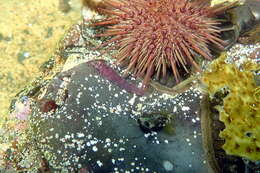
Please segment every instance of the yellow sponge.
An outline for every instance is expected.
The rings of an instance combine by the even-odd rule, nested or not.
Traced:
[[[216,106],[216,108],[219,112],[220,116],[220,120],[225,124],[225,128],[220,134],[221,138],[225,139],[225,143],[223,147],[227,154],[239,156],[255,161],[260,160],[260,87],[256,85],[253,74],[253,71],[259,69],[259,65],[249,61],[245,63],[240,67],[243,69],[239,69],[235,66],[237,65],[225,63],[226,54],[222,54],[217,60],[210,65],[208,71],[204,72],[202,79],[203,83],[207,86],[207,89],[211,96],[212,96],[218,91],[222,88],[228,88],[229,93],[223,100],[223,105]]]

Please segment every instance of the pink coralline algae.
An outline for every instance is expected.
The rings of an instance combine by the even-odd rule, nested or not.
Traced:
[[[144,89],[140,88],[139,88],[135,85],[126,81],[125,79],[118,75],[118,73],[113,70],[115,69],[113,69],[106,64],[104,60],[94,60],[87,62],[92,66],[98,71],[100,75],[111,82],[115,84],[121,88],[126,90],[127,92],[132,93],[133,93],[140,96],[144,95],[145,91]]]
[[[27,120],[29,115],[31,111],[30,106],[30,101],[28,97],[23,97],[20,102],[19,100],[15,105],[15,109],[12,113],[12,116],[18,119],[19,120]]]

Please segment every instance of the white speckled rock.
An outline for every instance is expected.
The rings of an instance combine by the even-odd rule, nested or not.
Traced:
[[[43,103],[39,103],[34,109],[31,118],[30,123],[34,131],[35,140],[39,149],[45,156],[53,170],[75,171],[85,167],[94,172],[123,172],[127,171],[138,172],[206,172],[207,168],[205,155],[203,151],[201,139],[200,118],[198,114],[199,109],[200,93],[196,90],[192,89],[174,97],[169,95],[163,94],[153,90],[148,90],[143,96],[139,96],[134,93],[128,92],[119,85],[101,76],[99,72],[89,63],[83,63],[75,67],[56,76],[49,85],[46,94],[40,99],[54,100],[58,105],[60,98],[65,98],[62,103],[53,109],[41,109]],[[175,130],[171,132],[164,127],[146,132],[143,131],[138,121],[145,113],[150,114],[168,115],[171,116],[166,128],[170,127]],[[128,79],[127,83],[138,84],[138,80]],[[67,97],[64,97],[58,93],[68,93]],[[60,92],[65,89],[67,92]]]

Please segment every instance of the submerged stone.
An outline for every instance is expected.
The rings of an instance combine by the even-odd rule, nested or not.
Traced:
[[[227,155],[221,148],[218,132],[224,128],[218,118],[210,119],[206,110],[200,114],[200,103],[202,94],[194,87],[198,79],[197,75],[187,75],[180,84],[176,85],[171,77],[151,82],[151,86],[145,89],[141,87],[141,81],[132,76],[123,76],[124,72],[121,68],[114,65],[109,54],[101,54],[95,48],[103,41],[93,37],[96,31],[90,28],[88,21],[76,25],[68,32],[59,49],[56,56],[42,66],[44,75],[36,80],[17,95],[11,107],[26,124],[26,128],[15,142],[19,144],[11,148],[9,154],[6,158],[7,162],[14,162],[13,167],[19,171],[42,172],[155,172],[206,172],[215,171],[214,164],[225,172],[245,172],[245,166],[241,158],[226,159]],[[232,27],[224,28],[223,35],[227,37],[231,46],[240,34],[251,28],[248,24],[253,20],[252,15],[247,5],[233,11],[233,20],[228,22]],[[229,51],[235,56],[230,59],[230,63],[235,62],[236,56],[243,57],[241,54],[237,55],[233,50],[242,49],[236,46]],[[18,100],[22,103],[22,109],[16,109]],[[23,96],[27,96],[30,102],[23,102]],[[247,14],[240,18],[240,12]],[[216,104],[222,101],[217,97]],[[216,156],[213,150],[219,149]],[[209,105],[209,100],[201,106],[205,105]],[[100,57],[104,60],[94,60]],[[220,159],[218,163],[212,161]],[[206,67],[202,61],[200,64]]]
[[[40,99],[54,100],[56,104],[60,103],[55,111],[42,112],[39,104],[35,104],[30,120],[30,124],[35,144],[46,160],[47,160],[51,170],[68,172],[75,171],[82,169],[97,172],[123,172],[127,171],[138,172],[195,172],[204,172],[207,170],[206,159],[202,148],[199,109],[200,93],[196,90],[189,90],[175,97],[150,89],[145,92],[143,96],[139,96],[122,88],[118,83],[114,83],[100,74],[98,70],[89,61],[76,66],[69,70],[61,73],[56,76],[45,89]],[[170,119],[174,119],[174,123],[167,123],[174,128],[174,133],[169,133],[161,128],[156,129],[152,128],[148,131],[143,131],[138,122],[143,114],[152,114],[156,112],[163,112],[163,115],[168,115]],[[142,83],[132,77],[128,77],[127,82],[137,86]],[[63,90],[67,90],[68,96],[62,102],[58,102],[62,96]],[[109,62],[103,62],[120,75],[121,69],[112,67]]]

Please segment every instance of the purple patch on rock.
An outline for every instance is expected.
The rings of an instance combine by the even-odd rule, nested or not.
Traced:
[[[25,96],[21,98],[21,101],[18,101],[15,105],[15,109],[13,113],[12,114],[14,117],[20,120],[26,120],[28,119],[28,115],[29,115],[31,111],[30,106],[30,101],[28,97]]]
[[[127,80],[126,80],[120,76],[118,74],[114,69],[108,66],[105,62],[105,60],[94,60],[87,62],[88,63],[94,67],[100,74],[103,77],[111,82],[115,84],[121,88],[126,90],[127,92],[134,93],[137,95],[141,96],[144,95],[145,91],[144,89],[140,88],[139,88],[135,85],[131,83],[127,82]]]

